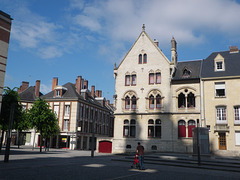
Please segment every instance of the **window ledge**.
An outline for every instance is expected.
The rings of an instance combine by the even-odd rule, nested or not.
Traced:
[[[215,96],[216,99],[226,98],[226,96]]]

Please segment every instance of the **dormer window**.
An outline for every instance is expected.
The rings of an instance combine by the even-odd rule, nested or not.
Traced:
[[[54,92],[54,97],[58,97],[58,98],[63,96],[63,95],[67,90],[67,88],[63,87],[59,85],[55,87]]]
[[[214,60],[215,66],[215,71],[225,71],[225,66],[224,59],[219,53]]]
[[[56,97],[60,97],[60,90],[56,90]]]
[[[217,68],[216,66],[217,70],[222,70],[223,68],[223,62],[216,62],[216,63]]]
[[[183,78],[189,78],[191,73],[188,69],[185,69],[183,72]]]

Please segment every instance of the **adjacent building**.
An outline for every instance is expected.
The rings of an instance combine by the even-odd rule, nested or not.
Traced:
[[[12,20],[13,20],[10,15],[7,14],[0,10],[0,112],[1,110],[2,98],[2,94],[3,92],[5,75],[7,62],[8,52],[9,43],[10,37]]]
[[[88,90],[88,81],[83,79],[81,76],[78,76],[74,84],[69,82],[63,85],[58,85],[58,78],[53,78],[52,85],[52,91],[44,95],[41,94],[39,90],[40,85],[40,81],[36,81],[36,86],[28,87],[28,82],[22,82],[22,85],[19,90],[22,105],[27,108],[31,108],[32,103],[39,97],[46,100],[57,117],[60,130],[60,133],[55,137],[51,137],[50,142],[50,147],[58,148],[62,148],[83,150],[87,150],[91,149],[91,145],[93,134],[94,132],[94,146],[101,152],[111,152],[111,142],[104,139],[114,136],[113,135],[113,124],[114,126],[113,108],[110,104],[102,95],[102,91],[98,90],[95,91],[95,86],[91,86],[91,91]],[[31,141],[34,146],[39,146],[39,134],[36,134],[33,129],[31,132]]]
[[[219,152],[219,150],[223,150],[220,152],[228,152],[230,151],[239,154],[240,150],[240,88],[240,73],[239,69],[240,63],[240,56],[238,48],[236,46],[232,46],[229,51],[217,52],[212,53],[210,56],[203,60],[202,67],[201,79],[202,95],[202,118],[205,122],[204,126],[209,127],[209,134],[211,146],[210,145],[211,150],[215,152]]]

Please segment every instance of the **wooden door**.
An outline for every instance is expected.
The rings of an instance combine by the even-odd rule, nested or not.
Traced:
[[[226,150],[226,134],[224,133],[219,133],[219,150]]]

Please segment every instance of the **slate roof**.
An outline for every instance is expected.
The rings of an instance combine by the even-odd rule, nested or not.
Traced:
[[[240,69],[239,71],[240,63],[240,53],[231,53],[228,51],[224,51],[220,52],[214,52],[208,57],[204,60],[203,60],[201,77],[204,78],[214,77],[239,76],[240,74]],[[225,71],[215,71],[214,65],[214,61],[215,57],[219,54],[224,58],[225,67]]]
[[[75,87],[75,84],[69,82],[65,84],[62,87],[66,88],[67,90],[63,92],[62,96],[60,97],[54,97],[54,90],[50,92],[45,95],[41,96],[41,98],[48,100],[55,100],[53,101],[63,100],[74,99],[76,100],[81,99],[86,102],[88,102],[92,104],[94,104],[98,106],[101,106],[101,103],[95,99],[91,97],[91,96],[88,90],[87,89],[86,94],[87,92],[89,97],[86,99],[85,100],[83,96],[78,94]],[[106,106],[105,108],[107,108]]]
[[[48,100],[53,99],[73,99],[84,98],[76,92],[75,85],[69,82],[65,84],[62,86],[68,89],[64,92],[63,93],[62,97],[54,97],[54,90],[50,92],[45,95],[41,96],[41,98],[48,99]]]
[[[21,101],[29,101],[31,102],[36,100],[37,99],[35,95],[35,88],[34,86],[30,86],[30,87],[23,91],[24,92],[19,93],[19,94]],[[40,91],[39,94],[39,96],[42,96],[43,95]]]
[[[176,70],[172,79],[173,81],[176,80],[176,81],[179,80],[187,80],[200,79],[200,75],[202,60],[196,60],[192,61],[188,61],[180,62],[177,63]],[[190,70],[190,75],[189,77],[185,77],[184,78],[183,73],[186,68],[189,72]]]

